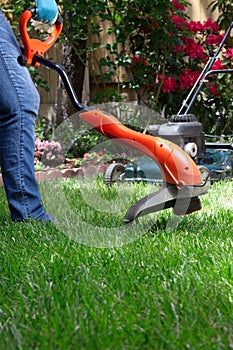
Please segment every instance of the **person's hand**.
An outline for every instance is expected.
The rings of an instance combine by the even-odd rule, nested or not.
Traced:
[[[30,23],[36,32],[42,33],[45,34],[43,33],[51,34],[53,32],[55,24],[49,23],[47,23],[39,21],[32,19],[31,18]]]
[[[46,23],[55,23],[58,15],[58,9],[55,0],[36,0],[36,4],[37,12],[35,19],[38,21],[40,21]]]

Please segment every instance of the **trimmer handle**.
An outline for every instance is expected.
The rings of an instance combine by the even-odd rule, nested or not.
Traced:
[[[37,67],[41,64],[33,60],[35,53],[42,57],[46,51],[47,52],[53,45],[59,36],[62,30],[63,22],[61,16],[59,16],[56,22],[53,30],[51,34],[49,34],[47,38],[43,41],[34,38],[30,38],[28,33],[27,26],[30,19],[36,15],[36,8],[32,7],[24,11],[21,16],[19,22],[19,28],[21,37],[24,47],[23,56],[19,56],[19,63],[22,65],[32,65]]]

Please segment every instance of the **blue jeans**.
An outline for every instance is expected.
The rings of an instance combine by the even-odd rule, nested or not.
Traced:
[[[45,213],[41,202],[41,198],[35,178],[34,169],[34,136],[35,118],[37,115],[40,101],[38,93],[32,81],[27,68],[19,66],[17,59],[21,53],[20,48],[10,27],[0,10],[0,163],[5,190],[12,219],[16,221],[22,221],[31,218],[46,221],[49,215]]]

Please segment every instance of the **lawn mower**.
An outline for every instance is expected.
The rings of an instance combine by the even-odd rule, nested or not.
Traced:
[[[54,44],[62,29],[62,19],[59,17],[52,32],[44,42],[38,39],[30,38],[27,29],[28,23],[35,15],[35,8],[30,8],[23,12],[19,24],[20,32],[23,44],[22,55],[18,58],[18,62],[22,65],[44,66],[55,71],[60,75],[72,103],[79,112],[80,118],[107,138],[126,146],[138,150],[151,158],[159,164],[163,179],[163,185],[158,191],[143,198],[130,207],[123,218],[123,222],[127,224],[144,215],[169,208],[173,208],[175,215],[186,215],[201,209],[201,202],[199,196],[203,195],[208,192],[206,184],[208,176],[207,169],[199,168],[193,159],[203,151],[197,143],[191,141],[188,149],[190,150],[189,154],[179,145],[171,141],[160,136],[148,135],[129,129],[116,118],[112,115],[104,111],[89,109],[81,104],[74,91],[68,76],[62,66],[44,57],[44,53]],[[224,38],[219,50],[206,66],[199,80],[195,86],[196,92],[193,96],[193,90],[184,102],[178,114],[172,118],[174,123],[186,122],[190,118],[189,111],[194,100],[207,76],[212,73],[211,68],[226,38],[230,31],[230,28]],[[190,97],[192,102],[187,104]],[[183,142],[182,137],[178,138]],[[219,71],[214,71],[215,75]]]

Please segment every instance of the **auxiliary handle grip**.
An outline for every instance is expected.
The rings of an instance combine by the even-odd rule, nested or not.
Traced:
[[[43,56],[45,52],[46,52],[52,47],[62,31],[63,23],[61,16],[59,16],[56,22],[53,30],[44,41],[38,40],[40,39],[30,38],[28,32],[27,27],[29,20],[35,16],[36,12],[36,8],[32,7],[24,11],[21,16],[19,22],[19,27],[20,33],[24,48],[23,52],[23,56],[20,56],[18,60],[21,65],[32,65],[37,67],[40,65],[38,62],[34,62],[33,58],[36,54],[40,56]]]

